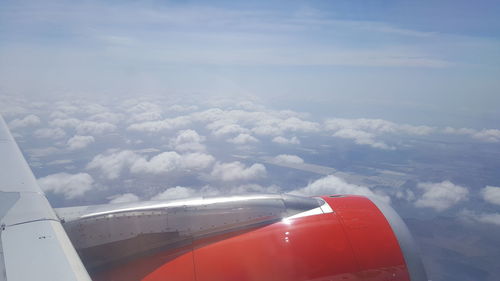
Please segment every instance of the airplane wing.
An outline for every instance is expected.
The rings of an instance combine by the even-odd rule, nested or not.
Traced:
[[[86,270],[50,204],[38,185],[36,179],[9,131],[3,119],[0,115],[0,281],[29,280],[91,280]]]

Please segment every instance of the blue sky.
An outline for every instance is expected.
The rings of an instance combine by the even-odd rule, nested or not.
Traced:
[[[170,1],[4,1],[0,2],[0,59],[0,91],[6,94],[48,95],[73,93],[79,95],[165,94],[170,95],[201,93],[205,95],[246,95],[263,99],[269,103],[300,110],[314,109],[318,114],[351,117],[385,118],[419,124],[488,127],[497,126],[500,82],[497,78],[500,74],[499,5],[491,1],[332,1]]]

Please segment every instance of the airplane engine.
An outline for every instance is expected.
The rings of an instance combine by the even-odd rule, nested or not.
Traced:
[[[56,209],[66,231],[93,280],[137,280],[242,281],[251,280],[262,281],[329,280],[333,281],[362,280],[377,281],[402,280],[421,281],[427,280],[421,260],[406,225],[391,207],[374,199],[360,196],[338,195],[311,198],[283,194],[277,195],[254,195],[189,199],[183,200],[146,202]]]

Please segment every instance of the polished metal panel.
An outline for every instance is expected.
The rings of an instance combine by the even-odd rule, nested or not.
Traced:
[[[11,135],[2,117],[0,116],[0,247],[0,280],[90,280],[88,274],[48,201],[38,185],[30,169],[17,145]]]
[[[259,226],[273,223],[287,217],[317,209],[321,212],[320,206],[325,202],[320,199],[308,198],[282,194],[261,194],[255,195],[193,198],[182,200],[141,202],[55,209],[71,240],[88,268],[92,269],[156,251],[184,246],[197,239],[244,230]]]

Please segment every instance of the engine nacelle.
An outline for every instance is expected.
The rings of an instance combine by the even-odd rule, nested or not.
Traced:
[[[222,281],[270,280],[279,281],[310,280],[364,280],[377,281],[400,280],[423,281],[427,280],[421,260],[406,225],[391,207],[375,200],[360,196],[340,195],[311,198],[283,195],[255,195],[137,203],[56,209],[71,240],[94,280],[165,280]]]

